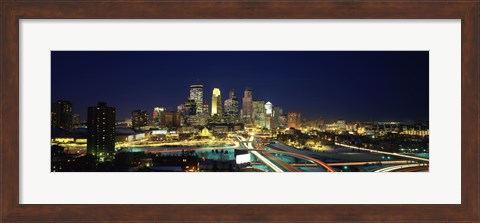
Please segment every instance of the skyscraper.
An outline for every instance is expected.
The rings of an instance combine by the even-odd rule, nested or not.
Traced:
[[[246,88],[244,92],[244,96],[242,102],[242,114],[244,119],[246,123],[251,123],[252,119],[253,105],[252,91],[250,88]]]
[[[292,128],[299,129],[301,126],[301,117],[300,113],[294,112],[290,112],[288,113],[287,126],[288,128]]]
[[[220,89],[216,88],[214,88],[212,94],[212,101],[211,114],[212,116],[217,115],[222,115],[222,102]]]
[[[115,108],[106,106],[108,105],[104,102],[99,102],[97,106],[88,108],[87,129],[87,153],[96,157],[98,162],[102,162],[109,161],[113,160],[115,153]]]
[[[253,103],[253,110],[252,114],[254,123],[257,127],[261,127],[261,128],[265,127],[265,105],[264,101],[258,100],[254,100]]]
[[[148,112],[144,110],[134,110],[132,113],[132,127],[134,128],[138,128],[143,127],[148,125]]]
[[[161,118],[162,120],[161,127],[172,128],[179,127],[181,123],[181,120],[180,113],[179,113],[175,111],[165,111],[161,113]]]
[[[265,110],[267,115],[273,116],[273,104],[271,102],[267,102],[265,105]]]
[[[187,116],[193,116],[197,114],[197,105],[195,101],[190,99],[186,101],[184,105],[185,113],[183,113]]]
[[[280,120],[280,118],[283,114],[283,109],[280,107],[273,107],[273,120],[275,128],[277,126],[282,126],[282,124]]]
[[[225,100],[224,105],[224,113],[226,117],[226,121],[229,123],[237,123],[239,120],[239,107],[238,109],[239,103],[233,88],[229,93],[229,98]]]
[[[60,128],[64,130],[69,131],[72,129],[72,120],[73,112],[72,103],[69,101],[57,101],[56,103],[52,103],[51,118],[51,127],[54,128]]]
[[[196,101],[192,99],[187,99],[183,106],[184,111],[182,115],[182,117],[184,124],[195,126],[198,125],[199,121],[198,123],[197,105]],[[201,108],[202,110],[204,109],[202,108]]]
[[[162,121],[161,118],[161,113],[165,111],[165,108],[161,107],[155,107],[153,113],[153,122],[155,126],[159,126]]]
[[[191,85],[190,88],[189,100],[194,100],[196,104],[196,113],[198,114],[202,114],[203,112],[203,85]]]
[[[273,104],[271,102],[267,102],[265,105],[265,127],[269,129],[270,129],[274,126],[273,117]]]

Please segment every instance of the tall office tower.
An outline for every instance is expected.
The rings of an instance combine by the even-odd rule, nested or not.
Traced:
[[[172,128],[179,127],[181,123],[181,120],[180,113],[173,111],[165,111],[161,113],[161,119],[163,120],[161,123],[161,127]]]
[[[264,128],[265,126],[265,105],[264,101],[258,100],[254,100],[252,104],[253,106],[252,116],[253,118],[254,123],[257,127]]]
[[[207,124],[208,122],[208,118],[210,117],[209,112],[209,104],[203,104],[203,108],[201,109],[203,109],[201,114],[197,115],[198,117],[198,124],[199,126],[203,126]]]
[[[190,91],[189,100],[194,100],[196,104],[196,113],[198,114],[202,114],[203,112],[203,85],[191,85],[190,87]]]
[[[251,123],[252,118],[253,106],[252,90],[250,88],[246,88],[244,92],[244,94],[242,106],[243,117],[244,119],[247,123]]]
[[[288,113],[287,126],[288,128],[292,128],[299,129],[301,126],[301,114],[296,112],[290,112]]]
[[[162,121],[161,118],[161,113],[165,111],[165,108],[161,107],[155,107],[153,113],[153,122],[155,126],[159,126]]]
[[[239,107],[238,109],[239,104],[238,100],[235,94],[233,88],[229,93],[229,98],[225,100],[224,105],[224,113],[226,117],[226,121],[229,123],[238,123],[239,119]]]
[[[132,113],[132,127],[134,128],[138,128],[149,125],[148,124],[148,112],[144,110],[134,110]]]
[[[222,102],[220,89],[216,88],[214,88],[212,94],[212,101],[211,114],[212,116],[217,115],[222,115]]]
[[[184,105],[185,113],[186,116],[192,116],[197,114],[197,105],[195,101],[196,100],[187,100]]]
[[[280,116],[283,115],[283,109],[280,107],[273,107],[273,121],[275,126],[282,126],[280,120]]]
[[[271,102],[267,102],[265,105],[265,110],[267,115],[273,116],[273,104]]]
[[[190,99],[186,101],[183,107],[184,109],[183,116],[184,124],[195,126],[198,125],[197,105],[195,101]]]
[[[115,153],[115,108],[106,106],[108,105],[104,102],[99,102],[97,106],[88,108],[87,129],[87,153],[96,157],[98,162],[112,161],[114,157]]]
[[[271,102],[267,102],[265,105],[265,127],[269,129],[272,129],[270,128],[274,127],[273,118],[273,104]]]
[[[69,131],[72,129],[72,119],[73,113],[72,103],[69,101],[57,101],[56,103],[52,103],[51,116],[51,127],[54,128],[60,128],[64,130]]]
[[[185,103],[178,105],[177,108],[177,113],[179,114],[180,118],[180,126],[186,126],[187,124],[187,119]],[[161,128],[161,125],[160,126]]]

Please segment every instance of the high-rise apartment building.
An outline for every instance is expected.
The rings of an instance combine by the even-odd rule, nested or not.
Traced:
[[[79,127],[81,123],[80,116],[79,114],[73,114],[72,117],[72,128],[77,128]]]
[[[58,101],[54,103],[52,103],[51,116],[51,127],[54,128],[60,128],[64,130],[69,131],[72,129],[72,124],[73,112],[72,103],[69,101]]]
[[[104,102],[99,102],[97,106],[88,108],[87,127],[87,153],[96,157],[98,162],[112,161],[114,157],[115,153],[115,108],[106,106],[108,105]]]

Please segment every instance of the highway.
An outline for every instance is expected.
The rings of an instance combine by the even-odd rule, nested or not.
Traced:
[[[409,164],[416,163],[415,161],[407,160],[394,160],[392,161],[374,161],[362,162],[364,161],[356,162],[351,162],[333,163],[328,163],[329,166],[353,166],[372,165],[382,165],[401,164]]]
[[[418,157],[407,155],[395,153],[388,152],[376,150],[363,148],[339,143],[335,142],[335,145],[341,146],[349,148],[356,149],[369,152],[383,154],[400,157],[412,159],[427,162],[429,162],[429,159]]]
[[[334,172],[336,171],[327,164],[322,161],[319,160],[309,156],[297,153],[295,153],[284,151],[278,151],[278,149],[270,145],[268,147],[275,149],[275,153],[276,152],[292,156],[299,158],[305,159],[311,161],[317,165],[321,166],[327,170],[329,172]]]
[[[406,165],[400,165],[387,167],[374,171],[375,172],[390,172],[403,169],[416,167],[420,167],[427,166],[424,164],[408,164]]]
[[[263,144],[258,144],[256,149],[254,148],[252,143],[254,140],[254,135],[251,135],[248,140],[248,142],[244,142],[247,140],[241,136],[236,136],[239,141],[242,142],[244,146],[250,150],[252,154],[253,154],[260,160],[275,171],[280,173],[279,169],[282,172],[288,171],[293,172],[300,172],[300,170],[294,167],[294,165],[289,164],[281,160],[277,157],[271,154],[266,148],[271,149],[267,146]],[[305,155],[282,151],[272,150],[276,153],[279,153],[295,157],[302,159],[308,160],[312,162],[317,166],[321,166],[329,172],[335,172],[335,170],[325,163],[321,161],[311,157]]]
[[[285,162],[281,160],[277,157],[273,155],[269,152],[265,151],[266,152],[262,152],[268,159],[273,161],[276,165],[277,164],[283,168],[289,171],[290,172],[301,172],[300,170]]]
[[[266,158],[257,151],[250,151],[252,154],[269,167],[274,171],[277,172],[284,172],[282,169],[277,166],[272,162]],[[253,139],[254,141],[254,137],[253,135],[249,138],[248,143],[244,143],[245,147],[252,150],[254,149],[252,145]],[[239,140],[245,141],[245,138],[238,136],[239,138]]]

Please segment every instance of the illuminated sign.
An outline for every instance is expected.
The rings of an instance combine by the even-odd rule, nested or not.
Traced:
[[[152,130],[151,133],[153,135],[163,134],[167,134],[168,131],[166,130]]]
[[[246,154],[244,154],[236,155],[236,164],[239,164],[251,162],[250,158],[250,154],[248,153]]]

